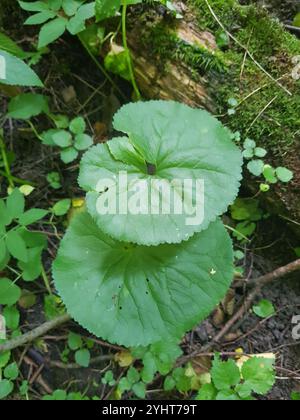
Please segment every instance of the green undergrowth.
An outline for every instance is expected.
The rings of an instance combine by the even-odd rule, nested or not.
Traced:
[[[278,21],[270,18],[265,11],[253,6],[239,6],[235,0],[228,1],[210,0],[211,7],[224,26],[239,42],[243,44],[261,65],[276,79],[283,77],[280,82],[294,95],[290,96],[266,75],[258,67],[249,56],[245,57],[245,51],[235,41],[230,41],[230,46],[223,51],[223,58],[230,68],[230,73],[224,72],[224,76],[216,88],[215,82],[210,78],[209,82],[212,86],[211,93],[218,108],[218,113],[223,113],[230,98],[234,97],[239,104],[234,116],[227,117],[226,122],[232,130],[237,130],[250,136],[261,145],[272,149],[274,156],[281,156],[294,144],[299,141],[300,116],[300,103],[298,99],[300,92],[300,82],[292,79],[292,72],[296,65],[292,60],[300,54],[300,42],[296,37],[288,33]],[[209,9],[205,0],[190,0],[189,2],[194,8],[201,29],[210,30],[215,36],[221,28]],[[251,94],[250,99],[244,100]]]
[[[165,66],[168,60],[174,61],[173,60],[185,63],[192,71],[195,79],[199,78],[199,76],[211,71],[220,72],[226,71],[226,63],[221,52],[213,52],[202,46],[200,44],[194,45],[188,43],[179,38],[176,32],[176,27],[170,27],[166,21],[160,21],[152,26],[150,30],[145,32],[142,40],[144,43],[150,50],[154,56],[159,55],[162,59],[161,66]]]
[[[291,97],[258,67],[248,55],[245,59],[245,50],[232,40],[215,51],[212,51],[201,45],[192,45],[180,39],[176,32],[179,20],[172,22],[167,19],[153,18],[149,25],[149,15],[146,11],[145,20],[148,29],[144,32],[142,41],[153,54],[160,57],[160,67],[168,72],[168,60],[184,63],[191,69],[194,80],[204,75],[208,82],[206,87],[216,106],[216,114],[226,113],[229,98],[235,98],[239,105],[235,114],[224,118],[224,122],[232,129],[252,137],[260,145],[271,149],[274,157],[282,157],[289,148],[298,141],[300,126],[300,103],[298,99],[300,92],[300,81],[295,81],[292,77],[292,72],[296,65],[292,60],[300,54],[300,42],[296,37],[288,33],[278,21],[269,17],[264,10],[251,6],[241,6],[234,0],[210,0],[209,4],[226,29],[244,45],[266,71],[276,79],[281,78],[281,83],[292,93]],[[197,18],[200,29],[210,32],[216,36],[217,41],[224,33],[209,9],[205,0],[189,0],[188,2]]]

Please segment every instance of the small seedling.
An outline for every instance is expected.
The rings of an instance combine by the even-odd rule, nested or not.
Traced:
[[[47,176],[47,180],[50,186],[54,189],[60,189],[62,187],[59,173],[57,172],[50,172]]]
[[[247,138],[243,145],[243,154],[244,158],[248,161],[247,166],[248,171],[253,175],[257,177],[263,176],[265,182],[260,184],[260,192],[268,192],[270,189],[270,185],[275,184],[279,181],[283,183],[289,183],[293,178],[293,172],[283,167],[274,168],[270,165],[265,163],[263,159],[267,154],[267,150],[263,148],[257,146],[255,141],[251,139]]]
[[[258,304],[258,305],[253,306],[253,311],[258,317],[263,318],[267,318],[272,316],[276,313],[275,309],[273,305],[269,300],[263,299]]]
[[[93,140],[91,136],[85,134],[86,126],[84,119],[81,117],[77,117],[71,121],[68,130],[62,129],[52,129],[45,132],[41,135],[42,140],[44,144],[52,146],[58,146],[61,150],[60,155],[63,162],[67,164],[72,162],[78,158],[79,152],[87,149],[93,144]]]

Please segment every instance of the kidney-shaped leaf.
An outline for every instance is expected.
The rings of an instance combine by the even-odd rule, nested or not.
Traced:
[[[174,102],[160,101],[151,101],[146,103],[137,103],[124,106],[115,116],[114,125],[116,130],[127,133],[128,137],[116,138],[105,144],[95,146],[86,153],[82,160],[79,181],[81,187],[87,191],[87,206],[89,212],[103,231],[118,240],[146,245],[156,245],[162,243],[178,243],[205,229],[232,204],[238,192],[241,176],[242,157],[238,148],[231,140],[228,130],[223,127],[221,123],[207,112]]]
[[[53,270],[56,287],[71,316],[90,332],[109,341],[128,346],[145,345],[172,337],[177,338],[207,316],[224,296],[232,280],[233,270],[233,253],[230,238],[220,221],[213,222],[207,230],[196,235],[190,241],[177,245],[161,245],[157,247],[138,246],[116,241],[102,233],[88,213],[82,213],[73,219],[61,246]]]

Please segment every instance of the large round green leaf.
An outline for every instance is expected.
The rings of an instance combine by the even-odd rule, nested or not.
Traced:
[[[0,83],[7,85],[32,86],[43,87],[43,84],[39,78],[33,70],[19,58],[5,51],[0,50]]]
[[[74,218],[61,245],[53,270],[56,287],[71,316],[90,332],[109,341],[128,346],[144,345],[172,337],[180,338],[182,334],[207,317],[224,296],[232,280],[233,274],[233,254],[231,240],[220,220],[212,223],[206,231],[196,234],[191,240],[178,245],[161,245],[157,247],[140,246],[118,242],[103,234],[88,213],[83,213]]]
[[[206,229],[210,223],[223,213],[234,200],[238,192],[241,176],[242,157],[238,148],[232,141],[228,130],[224,128],[220,122],[205,111],[191,108],[175,102],[152,101],[144,103],[137,103],[124,106],[115,116],[114,125],[116,130],[127,133],[128,137],[118,137],[105,144],[94,146],[82,158],[79,182],[81,187],[87,191],[87,206],[89,212],[103,231],[115,239],[146,245],[157,245],[161,243],[179,243],[189,238],[195,233]],[[198,190],[199,215],[198,219],[185,210],[186,203],[195,199]],[[169,195],[152,184],[158,180],[171,187]],[[150,203],[157,202],[161,208],[157,207],[152,211]],[[175,205],[182,204],[183,212],[177,211]],[[104,211],[99,211],[99,198],[103,204]],[[161,209],[165,206],[170,208],[170,212]],[[112,203],[115,196],[116,211]],[[128,185],[124,179],[125,172],[128,180]],[[109,180],[104,186],[102,180]],[[105,206],[111,208],[105,213]],[[125,211],[127,201],[129,210]],[[176,184],[179,180],[181,187]],[[202,191],[201,180],[204,186]],[[139,204],[144,203],[144,208]]]

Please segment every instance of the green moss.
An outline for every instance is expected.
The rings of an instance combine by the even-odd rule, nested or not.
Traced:
[[[218,81],[210,76],[208,87],[213,98],[218,107],[218,113],[222,114],[227,112],[229,98],[235,97],[240,104],[235,115],[225,118],[225,123],[234,130],[238,130],[244,135],[250,136],[263,146],[271,146],[273,154],[282,156],[289,147],[299,141],[300,125],[300,82],[296,82],[291,75],[292,70],[295,65],[292,61],[293,57],[300,55],[300,43],[298,39],[286,31],[279,22],[270,18],[263,10],[253,6],[241,6],[234,1],[208,0],[215,13],[226,28],[239,42],[246,46],[260,64],[275,78],[282,78],[281,83],[292,92],[293,96],[289,95],[260,70],[250,57],[245,55],[245,50],[232,40],[229,50],[224,52],[224,58],[230,65],[230,72],[224,73],[224,77]],[[209,30],[215,34],[221,28],[210,11],[205,0],[189,0],[190,5],[193,5],[201,29]],[[249,99],[245,100],[250,95]]]
[[[229,29],[233,29],[237,23],[242,17],[247,15],[247,7],[242,7],[238,6],[235,0],[210,0],[209,3],[218,17],[221,17],[222,24],[226,26]],[[198,20],[200,29],[205,30],[210,29],[213,33],[220,29],[220,26],[210,11],[205,0],[187,0],[189,7],[193,8],[198,17]]]
[[[214,52],[209,50],[205,47],[200,45],[191,45],[179,38],[176,33],[176,26],[171,26],[167,23],[163,21],[157,21],[148,30],[144,32],[142,40],[149,50],[152,52],[153,56],[160,56],[160,64],[162,68],[169,61],[179,61],[184,63],[193,71],[195,78],[206,73],[211,71],[220,72],[226,70],[226,64],[222,52]]]
[[[300,125],[300,83],[292,79],[291,74],[294,65],[292,61],[293,57],[300,55],[300,42],[296,37],[288,33],[278,21],[270,18],[264,10],[252,5],[242,6],[235,0],[208,0],[211,7],[224,26],[242,45],[246,46],[260,64],[275,78],[282,78],[281,83],[293,93],[292,98],[267,76],[258,67],[249,56],[245,56],[245,49],[232,40],[228,49],[213,52],[203,47],[196,45],[190,45],[180,40],[176,34],[176,21],[169,21],[164,18],[157,18],[157,13],[153,13],[153,19],[144,34],[144,41],[155,57],[159,56],[161,68],[167,70],[166,64],[169,60],[185,63],[191,70],[195,80],[204,75],[207,82],[207,89],[217,107],[216,114],[227,115],[228,103],[229,98],[235,97],[240,104],[235,115],[224,117],[224,122],[234,131],[239,130],[243,135],[251,136],[259,144],[271,150],[275,156],[282,156],[290,146],[299,141]],[[217,35],[220,31],[220,25],[209,9],[205,0],[187,0],[198,20],[199,28]],[[149,24],[149,14],[145,19],[145,23]]]

